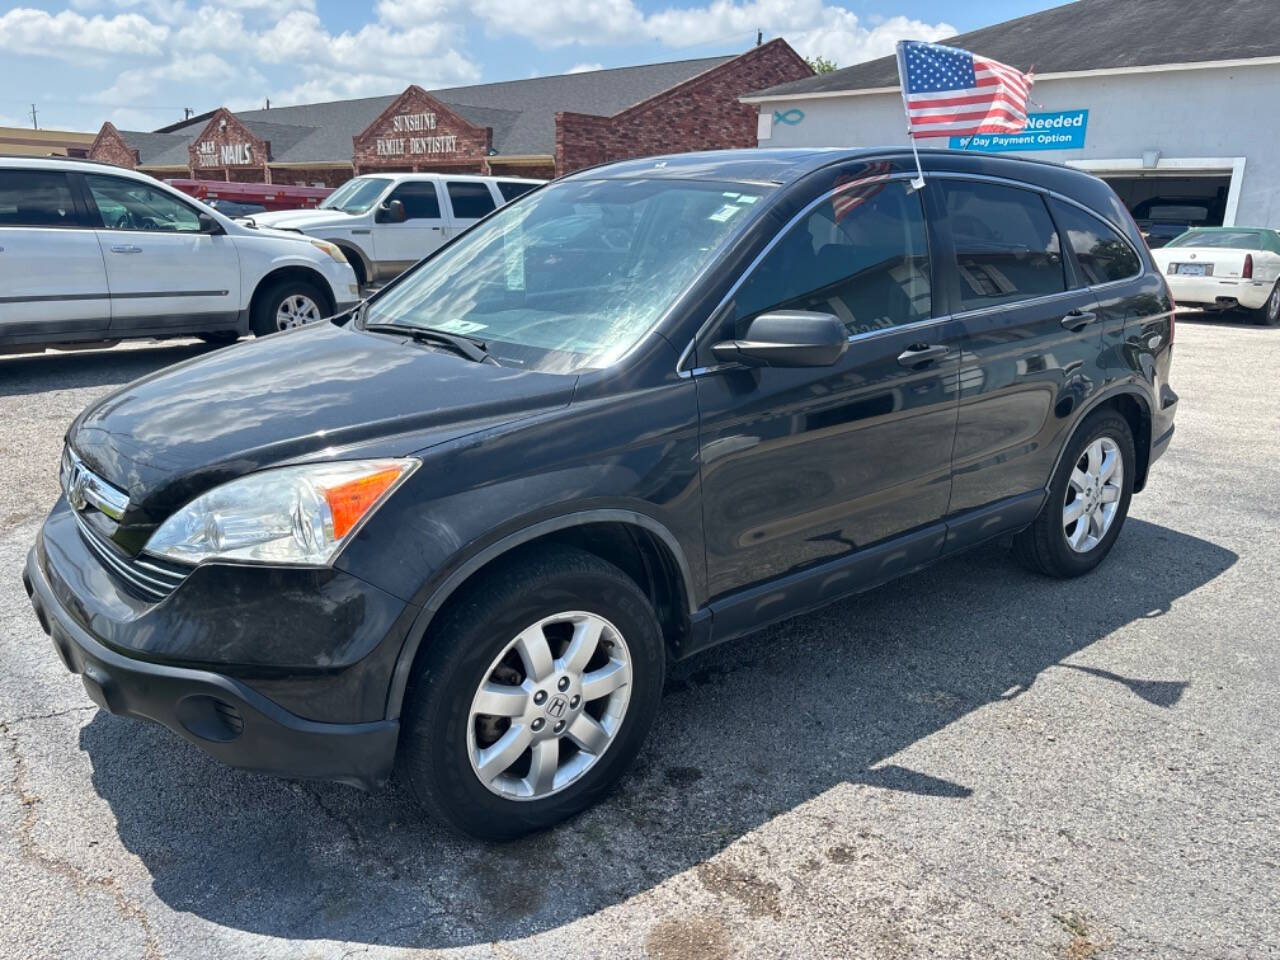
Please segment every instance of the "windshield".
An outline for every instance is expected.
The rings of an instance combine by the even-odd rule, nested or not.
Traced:
[[[318,205],[318,209],[332,209],[351,214],[363,213],[371,207],[391,180],[381,177],[359,177],[351,180],[339,188]]]
[[[1262,249],[1263,245],[1257,233],[1253,231],[1193,231],[1182,234],[1168,243],[1167,247],[1209,247],[1243,249]]]
[[[765,186],[670,180],[575,180],[554,184],[502,208],[369,304],[366,324],[389,323],[435,328],[483,340],[497,360],[553,373],[610,365],[649,331],[770,188]]]

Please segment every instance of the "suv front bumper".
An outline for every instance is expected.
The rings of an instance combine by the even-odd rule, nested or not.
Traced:
[[[91,699],[110,713],[152,720],[174,731],[220,761],[231,766],[283,776],[335,780],[369,790],[385,782],[392,768],[400,728],[397,720],[348,723],[330,723],[300,718],[232,677],[201,669],[158,663],[123,654],[107,646],[76,622],[58,599],[41,564],[38,547],[30,550],[22,579],[42,628],[49,634],[62,661],[70,671],[79,675]]]

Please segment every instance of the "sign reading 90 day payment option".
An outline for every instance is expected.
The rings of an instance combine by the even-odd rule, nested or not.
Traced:
[[[1020,133],[1006,133],[975,134],[971,137],[950,137],[949,144],[951,149],[979,152],[1001,152],[1076,149],[1084,147],[1089,110],[1085,109],[1028,114],[1026,128]]]

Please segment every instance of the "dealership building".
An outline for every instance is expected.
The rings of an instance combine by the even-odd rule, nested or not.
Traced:
[[[1141,0],[1082,0],[938,42],[968,50],[1035,73],[1027,130],[1024,134],[921,140],[919,145],[1022,156],[1065,163],[1094,173],[1109,181],[1132,210],[1145,202],[1147,212],[1165,205],[1204,207],[1207,223],[1280,228],[1280,32],[1272,28],[1279,8],[1274,0]],[[742,99],[758,109],[758,141],[761,147],[907,145],[896,58],[887,57],[761,90]]]
[[[143,171],[161,178],[192,178],[279,184],[338,185],[354,175],[375,172],[483,173],[546,178],[601,162],[660,153],[755,145],[756,110],[739,99],[750,91],[811,76],[813,71],[783,39],[775,39],[741,54],[426,91],[415,84],[394,95],[232,113],[224,107],[154,131],[123,131],[106,122],[92,143],[89,158]]]

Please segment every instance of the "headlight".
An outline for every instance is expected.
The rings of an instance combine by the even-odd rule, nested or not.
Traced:
[[[314,239],[310,241],[313,246],[323,251],[333,260],[341,264],[347,264],[348,260],[340,248],[333,244],[326,241]]]
[[[331,462],[271,469],[237,479],[201,495],[169,517],[152,536],[144,551],[152,555],[191,564],[208,559],[220,559],[324,566],[331,560],[355,530],[420,463],[414,458]]]

